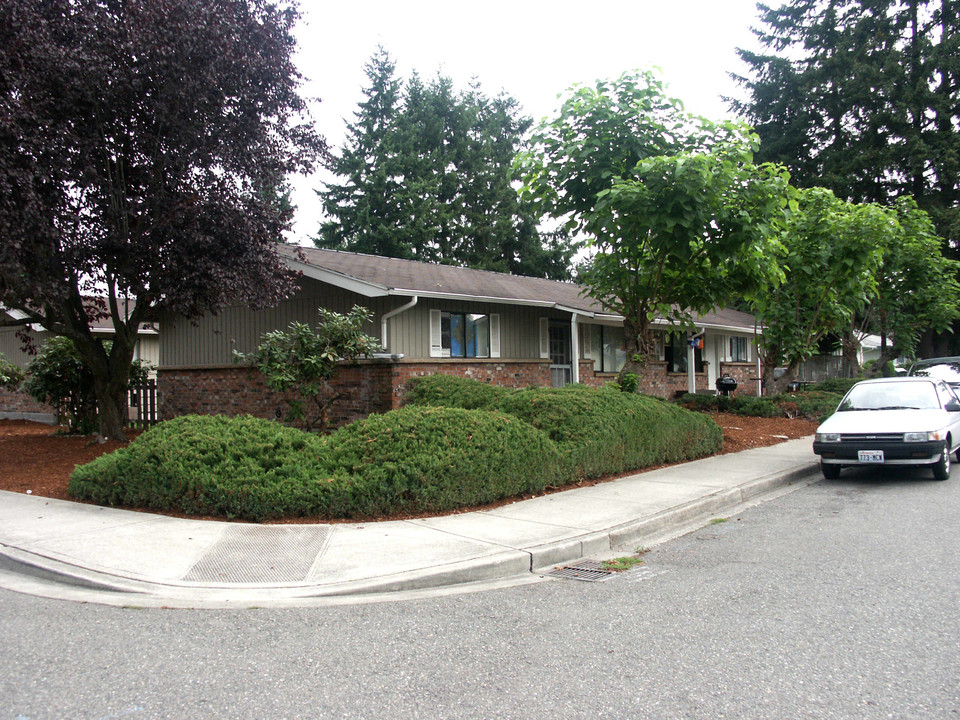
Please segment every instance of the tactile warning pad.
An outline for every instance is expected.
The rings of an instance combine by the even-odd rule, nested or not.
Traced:
[[[333,528],[322,526],[255,526],[237,525],[226,528],[223,534],[181,579],[186,581],[228,583],[279,583],[303,581],[317,558],[324,550]]]

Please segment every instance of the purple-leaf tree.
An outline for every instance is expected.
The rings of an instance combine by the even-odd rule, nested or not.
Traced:
[[[0,303],[24,316],[13,322],[34,323],[73,340],[93,375],[102,438],[123,438],[127,379],[140,323],[158,318],[159,311],[173,311],[190,318],[237,302],[261,307],[281,299],[296,286],[272,249],[290,223],[292,211],[283,194],[286,174],[310,171],[326,145],[315,133],[299,89],[302,79],[293,63],[295,7],[258,0],[0,0]],[[91,333],[91,322],[109,317],[117,333],[108,349]]]

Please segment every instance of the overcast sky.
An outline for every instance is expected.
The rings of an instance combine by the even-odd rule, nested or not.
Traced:
[[[344,140],[345,120],[352,120],[366,80],[362,68],[381,43],[397,63],[397,77],[405,78],[415,69],[426,79],[439,71],[451,77],[460,90],[475,76],[488,96],[506,90],[535,121],[552,115],[558,106],[557,96],[573,84],[616,77],[629,70],[659,67],[672,95],[685,103],[687,110],[716,120],[731,116],[720,96],[738,93],[727,73],[745,70],[734,50],[738,47],[757,47],[749,28],[757,23],[756,0],[601,0],[597,3],[529,0],[483,0],[477,3],[427,0],[350,0],[339,3],[302,0],[298,65],[308,81],[303,94],[321,99],[312,109],[318,129],[336,151]],[[321,187],[323,177],[294,178],[294,202],[298,207],[292,239],[305,244],[317,230],[322,214],[313,190]]]

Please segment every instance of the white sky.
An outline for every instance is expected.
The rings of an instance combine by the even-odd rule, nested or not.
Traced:
[[[345,120],[352,120],[366,82],[362,68],[381,43],[397,63],[397,77],[406,78],[415,69],[426,79],[442,71],[462,90],[474,75],[490,97],[503,90],[518,100],[525,114],[537,121],[553,114],[558,106],[557,96],[573,84],[617,77],[627,70],[659,67],[672,95],[683,101],[688,111],[717,120],[731,116],[720,97],[738,93],[727,73],[745,71],[734,49],[757,47],[749,26],[757,24],[756,0],[603,0],[593,3],[562,0],[483,0],[477,3],[452,0],[347,0],[343,2],[302,1],[297,65],[309,81],[302,94],[322,100],[311,110],[318,129],[336,151],[344,140]],[[293,201],[298,206],[292,239],[303,244],[318,230],[322,211],[313,190],[321,188],[322,175],[293,178]]]

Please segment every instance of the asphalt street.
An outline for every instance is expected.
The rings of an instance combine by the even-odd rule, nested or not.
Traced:
[[[931,481],[928,472],[860,472],[807,486],[650,550],[636,569],[598,583],[558,580],[474,593],[372,604],[236,611],[121,608],[42,599],[0,590],[0,720],[213,718],[960,718],[960,470],[956,469],[947,482]]]

